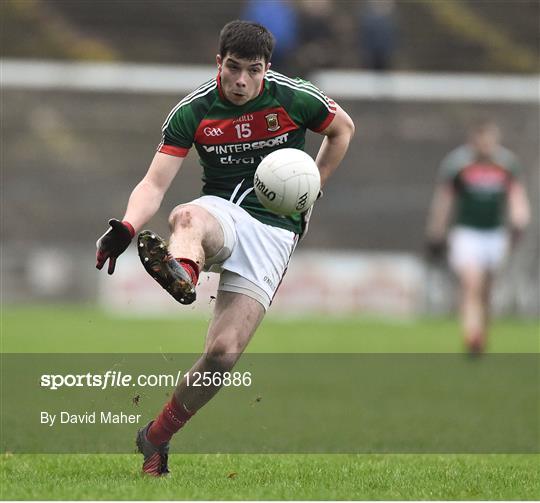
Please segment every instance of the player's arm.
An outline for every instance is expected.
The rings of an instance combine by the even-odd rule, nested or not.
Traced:
[[[130,196],[125,214],[122,221],[115,219],[109,221],[110,228],[97,240],[96,267],[100,270],[108,260],[109,261],[108,274],[114,273],[116,258],[126,250],[135,234],[139,230],[151,219],[158,210],[165,194],[181,166],[184,158],[157,152],[145,176],[133,190]]]
[[[528,225],[530,220],[530,206],[526,191],[523,185],[520,181],[513,179],[510,185],[508,193],[508,217],[513,245],[517,242]]]
[[[157,152],[154,157],[145,176],[138,184],[131,193],[123,220],[129,222],[137,233],[155,214],[158,210],[165,194],[180,168],[183,162],[184,157],[179,157]]]
[[[323,186],[330,176],[336,170],[346,153],[355,131],[354,123],[350,117],[340,106],[336,104],[337,110],[334,118],[328,127],[320,132],[325,136],[316,158],[316,162],[320,172],[321,178],[321,186]]]
[[[337,168],[347,152],[349,144],[355,132],[355,127],[353,121],[349,116],[340,106],[336,104],[336,114],[329,126],[319,133],[325,136],[316,158],[316,163],[319,169],[322,187],[331,175]],[[302,222],[302,230],[300,234],[301,238],[305,236],[309,226],[309,222],[313,208],[313,206],[301,214]],[[323,195],[321,190],[319,196]]]
[[[455,191],[453,186],[449,181],[440,182],[437,186],[436,186],[429,211],[426,234],[428,253],[434,258],[441,255],[445,249],[446,238],[455,198]]]

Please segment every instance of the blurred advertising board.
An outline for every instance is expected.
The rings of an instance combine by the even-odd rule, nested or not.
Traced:
[[[424,268],[420,260],[411,254],[310,251],[295,253],[269,312],[273,315],[300,316],[319,314],[326,315],[353,316],[360,314],[396,317],[410,317],[421,313],[424,299]],[[198,299],[192,306],[180,306],[148,276],[134,253],[127,253],[112,277],[102,273],[99,277],[98,299],[103,308],[114,314],[147,316],[158,315],[204,315],[210,313],[215,299],[219,278],[217,274],[202,272],[197,291]]]

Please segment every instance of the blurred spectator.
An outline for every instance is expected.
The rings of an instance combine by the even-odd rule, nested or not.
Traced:
[[[273,69],[282,73],[287,73],[290,59],[295,52],[298,44],[298,18],[296,10],[290,1],[285,0],[279,1],[253,0],[248,0],[241,16],[242,19],[259,23],[266,27],[274,36],[276,40],[276,45],[273,52],[272,61]]]
[[[517,242],[529,222],[530,214],[528,199],[523,185],[519,179],[520,166],[516,156],[500,144],[501,132],[493,121],[482,120],[471,128],[468,142],[450,152],[442,161],[439,181],[436,188],[429,217],[427,232],[428,250],[432,259],[442,255],[446,248],[446,238],[448,234],[449,264],[459,279],[461,299],[461,319],[466,348],[474,354],[484,351],[487,338],[491,287],[495,274],[503,264],[509,251]],[[448,232],[449,223],[453,228]]]
[[[304,77],[312,68],[326,68],[334,66],[340,54],[339,43],[339,35],[340,25],[335,7],[330,0],[300,0],[298,4],[299,26],[299,46],[295,59],[297,72]]]
[[[360,19],[359,24],[359,34],[362,57],[362,65],[366,68],[378,71],[382,71],[391,69],[393,64],[393,57],[397,43],[397,26],[395,16],[395,4],[394,0],[369,0],[361,5],[359,12]]]

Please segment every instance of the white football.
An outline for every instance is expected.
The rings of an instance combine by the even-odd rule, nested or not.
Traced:
[[[277,214],[287,216],[304,211],[310,208],[317,198],[320,188],[320,173],[314,160],[307,154],[300,150],[292,148],[284,148],[272,152],[263,159],[256,170],[254,178],[254,188],[258,199],[264,207]]]

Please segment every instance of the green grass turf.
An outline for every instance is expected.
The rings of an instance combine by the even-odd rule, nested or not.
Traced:
[[[540,498],[539,455],[172,455],[170,464],[173,472],[168,479],[154,480],[139,475],[140,459],[134,455],[14,455],[7,453],[0,456],[2,470],[1,499],[150,500],[305,499],[336,500],[349,499],[454,499],[523,500]],[[115,319],[91,308],[58,307],[8,308],[2,309],[2,352],[197,352],[201,350],[207,321],[171,319]],[[249,347],[251,351],[262,352],[456,352],[462,349],[456,320],[420,320],[401,324],[361,319],[336,320],[319,318],[301,321],[280,321],[267,318]],[[539,352],[538,323],[504,320],[495,322],[491,333],[490,352]]]
[[[208,321],[195,318],[136,319],[111,317],[95,309],[66,307],[44,307],[23,308],[5,307],[2,314],[2,352],[201,352]],[[253,352],[389,352],[440,352],[449,353],[462,351],[462,344],[458,322],[452,319],[415,320],[402,323],[364,319],[311,318],[307,320],[279,320],[268,316],[263,322],[247,349]],[[488,351],[495,352],[538,352],[540,348],[539,326],[537,321],[497,320],[492,327]]]
[[[2,499],[32,499],[187,500],[224,500],[228,499],[267,500],[336,500],[397,499],[402,500],[443,499],[534,500],[540,498],[540,483],[537,474],[538,456],[499,455],[482,456],[438,455],[180,455],[173,455],[171,461],[174,471],[167,479],[151,479],[141,476],[137,471],[139,459],[132,455],[105,456],[101,455],[4,455],[1,461],[4,483],[2,491]]]

